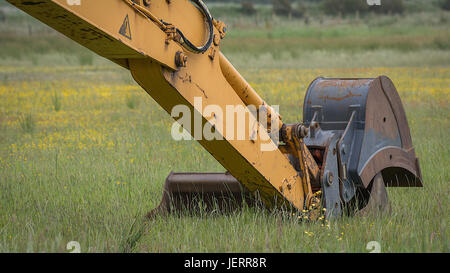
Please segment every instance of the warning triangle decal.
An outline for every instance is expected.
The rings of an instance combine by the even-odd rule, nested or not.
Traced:
[[[119,35],[120,34],[127,38],[131,40],[131,32],[129,20],[128,14],[125,18],[123,23],[119,31]]]

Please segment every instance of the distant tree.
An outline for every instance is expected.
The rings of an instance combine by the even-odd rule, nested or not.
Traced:
[[[369,9],[375,11],[376,13],[393,14],[402,14],[405,10],[405,6],[403,0],[392,0],[386,1],[381,0],[381,5],[377,6],[370,6]]]
[[[450,10],[450,0],[442,0],[441,3],[441,8],[445,10]]]
[[[0,22],[5,22],[6,20],[6,16],[4,12],[2,12],[4,11],[0,9]]]
[[[354,14],[358,12],[359,14],[367,12],[368,8],[367,0],[324,0],[322,6],[324,13],[332,15],[336,15],[340,14],[344,15],[349,14]]]
[[[256,13],[256,10],[253,4],[253,2],[247,1],[242,1],[241,4],[241,11],[245,14],[252,15]]]
[[[272,4],[274,13],[278,15],[287,16],[291,16],[293,11],[292,6],[289,0],[272,0]]]
[[[303,2],[297,2],[295,6],[293,8],[292,15],[295,17],[304,17],[306,13],[306,7]]]
[[[382,13],[386,14],[390,13],[395,14],[395,13],[400,14],[404,12],[405,8],[403,0],[381,0],[381,5],[376,5],[370,6],[367,4],[367,0],[324,0],[322,6],[324,13],[333,15],[342,14],[342,15],[359,13],[360,14],[366,13],[368,11],[373,11],[377,13]],[[450,1],[446,0],[444,1]]]
[[[293,6],[290,0],[272,0],[272,4],[274,13],[281,16],[285,16],[302,17],[304,16],[306,12],[306,8],[303,2],[297,1]]]

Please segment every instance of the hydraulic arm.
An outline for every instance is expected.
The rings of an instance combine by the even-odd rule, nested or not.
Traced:
[[[304,122],[285,124],[278,112],[267,104],[244,79],[220,51],[221,42],[228,30],[225,24],[213,18],[202,0],[6,0],[10,3],[96,53],[129,70],[137,83],[163,108],[170,114],[176,106],[182,106],[194,114],[189,118],[192,125],[200,120],[201,128],[209,127],[216,137],[212,139],[205,138],[193,127],[185,128],[210,154],[228,170],[228,174],[171,174],[167,180],[165,197],[159,209],[170,210],[176,193],[182,196],[194,192],[209,193],[216,197],[230,190],[235,198],[240,194],[258,196],[267,208],[284,206],[301,210],[323,206],[331,217],[341,214],[343,206],[361,197],[358,207],[362,208],[369,202],[371,189],[375,187],[384,189],[384,185],[421,186],[420,169],[414,151],[405,114],[398,95],[391,81],[386,77],[371,79],[316,79],[309,87],[304,105]],[[240,115],[245,117],[245,130],[241,130]],[[230,105],[235,112],[230,115],[224,113]],[[211,105],[218,106],[219,110],[205,111]]]

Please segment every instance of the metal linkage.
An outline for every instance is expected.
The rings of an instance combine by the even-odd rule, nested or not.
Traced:
[[[183,33],[181,30],[170,23],[166,22],[152,14],[149,10],[130,0],[123,0],[131,6],[136,10],[142,15],[146,17],[150,20],[155,23],[167,34],[168,38],[166,42],[171,39],[177,42],[181,45],[187,50],[197,54],[206,52],[210,47],[213,41],[214,35],[213,27],[214,27],[213,19],[207,7],[202,0],[192,0],[192,2],[202,13],[204,15],[208,25],[208,29],[209,35],[207,40],[205,44],[199,47],[194,45]],[[147,3],[146,5],[148,6],[151,4]]]

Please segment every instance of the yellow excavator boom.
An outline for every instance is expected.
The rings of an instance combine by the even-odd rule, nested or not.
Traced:
[[[325,191],[324,185],[341,185],[340,190],[331,186],[323,200],[328,200],[328,207],[337,207],[339,198],[330,198],[332,189],[339,192],[341,202],[346,199],[343,195],[346,186],[341,180],[350,177],[346,173],[356,168],[353,162],[330,148],[330,156],[325,160],[330,143],[336,146],[347,142],[349,129],[339,127],[340,136],[335,136],[335,141],[329,134],[325,141],[314,143],[312,134],[318,135],[319,125],[326,125],[326,109],[316,111],[317,115],[305,123],[285,124],[280,115],[261,98],[237,71],[221,52],[221,42],[228,30],[225,24],[213,18],[202,0],[6,0],[10,3],[94,52],[129,70],[136,81],[156,102],[170,114],[175,106],[184,106],[194,114],[189,118],[193,123],[200,121],[203,129],[209,124],[217,138],[207,140],[193,128],[185,128],[248,192],[257,193],[267,208],[283,206],[293,207],[299,210],[309,209],[317,204],[316,196]],[[239,120],[234,118],[239,112],[242,108],[247,120],[243,138],[235,137],[240,128]],[[361,82],[347,88],[359,88],[364,92],[369,92],[375,83]],[[367,189],[374,176],[371,172],[367,177],[371,181],[354,184]],[[415,177],[420,177],[417,164],[407,170]],[[224,113],[230,105],[237,112],[230,115]],[[205,111],[212,104],[223,110]],[[359,129],[358,116],[354,116],[355,126]],[[324,85],[321,92],[326,96],[328,87]],[[352,121],[349,114],[345,119],[349,125]],[[256,114],[247,110],[254,105]],[[335,165],[330,163],[334,155]],[[277,144],[278,137],[282,144]],[[375,170],[377,174],[383,170]],[[309,138],[309,144],[304,141]]]

